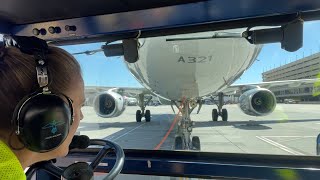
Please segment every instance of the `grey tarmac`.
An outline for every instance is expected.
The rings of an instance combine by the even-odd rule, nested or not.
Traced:
[[[217,122],[213,122],[211,118],[211,112],[215,105],[204,105],[199,114],[192,112],[191,118],[195,123],[193,130],[192,135],[200,137],[202,151],[215,152],[249,153],[260,154],[306,155],[316,155],[316,137],[320,132],[320,105],[302,104],[278,104],[274,112],[268,116],[256,117],[245,115],[236,104],[223,106],[228,110],[228,122],[223,122],[220,118]],[[143,120],[140,124],[135,121],[135,113],[138,108],[137,106],[129,106],[121,116],[113,118],[102,118],[97,116],[94,112],[92,107],[85,107],[82,109],[84,116],[78,129],[78,134],[83,134],[87,135],[91,138],[101,138],[111,140],[119,144],[124,148],[129,149],[154,149],[161,141],[167,132],[176,116],[172,111],[170,106],[148,106],[147,109],[151,110],[152,119],[150,123]],[[161,146],[160,149],[173,150],[176,127],[175,127]]]

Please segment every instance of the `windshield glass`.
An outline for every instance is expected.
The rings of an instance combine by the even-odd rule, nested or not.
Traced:
[[[82,110],[84,117],[80,124],[77,133],[81,135],[87,135],[91,138],[100,138],[114,141],[126,149],[175,150],[197,150],[211,152],[298,155],[316,155],[316,138],[319,133],[320,125],[320,104],[318,82],[312,81],[287,83],[291,80],[296,80],[320,78],[320,38],[319,33],[320,21],[305,23],[303,32],[304,38],[302,48],[295,52],[288,52],[282,49],[279,43],[260,46],[249,44],[244,38],[211,38],[215,32],[208,32],[170,36],[139,39],[139,57],[136,63],[128,64],[122,56],[116,57],[106,57],[104,52],[87,53],[74,55],[81,65],[85,84],[86,103]],[[71,53],[75,53],[100,49],[104,43],[64,46],[63,48]],[[233,89],[225,84],[250,84],[259,83],[251,86],[238,86]],[[225,30],[225,35],[229,33],[240,33],[245,30]],[[262,84],[269,81],[283,81],[280,83]]]

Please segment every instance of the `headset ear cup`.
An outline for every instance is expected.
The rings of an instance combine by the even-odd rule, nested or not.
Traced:
[[[20,134],[18,134],[19,139],[21,140],[28,149],[37,152],[46,152],[52,150],[56,148],[63,143],[67,136],[68,135],[71,122],[72,111],[71,111],[70,107],[62,98],[55,94],[46,94],[40,93],[36,95],[29,98],[23,102],[21,107],[20,107],[17,115],[18,127],[16,127],[20,129]]]
[[[35,93],[24,97],[21,101],[19,101],[15,108],[11,121],[11,123],[15,129],[16,133],[18,133],[19,129],[18,131],[19,127],[18,129],[19,124],[21,124],[24,122],[19,122],[19,117],[18,119],[19,113],[19,112],[21,108],[26,101],[33,96],[34,96],[38,93]]]

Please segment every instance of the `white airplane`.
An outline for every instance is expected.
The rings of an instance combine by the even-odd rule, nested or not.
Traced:
[[[128,88],[120,88],[101,93],[95,98],[94,108],[99,116],[106,117],[114,117],[120,115],[125,109],[125,101],[121,96],[124,92],[138,94],[138,104],[140,108],[136,113],[136,121],[140,123],[143,116],[147,122],[151,120],[151,114],[149,110],[145,110],[146,104],[144,95],[152,93],[164,99],[171,101],[182,108],[182,118],[178,124],[179,128],[175,141],[175,149],[200,149],[200,142],[199,137],[195,136],[191,137],[192,128],[194,124],[191,120],[190,115],[191,111],[199,104],[199,111],[202,105],[200,100],[203,97],[211,95],[218,97],[218,108],[212,110],[212,120],[217,121],[220,115],[223,121],[227,121],[228,117],[227,109],[223,108],[223,100],[224,96],[236,92],[240,93],[239,104],[242,111],[246,114],[254,116],[261,116],[269,114],[275,109],[276,103],[275,95],[267,88],[271,86],[288,85],[299,85],[305,83],[312,83],[316,81],[315,79],[309,79],[285,81],[269,82],[254,84],[232,85],[253,63],[256,59],[262,47],[261,45],[252,45],[244,38],[235,37],[217,38],[212,38],[218,32],[203,32],[190,34],[158,37],[139,39],[138,54],[138,61],[134,63],[130,63],[126,62],[127,67],[132,74],[146,89]],[[236,31],[227,32],[233,34]],[[88,51],[82,53],[88,54]]]

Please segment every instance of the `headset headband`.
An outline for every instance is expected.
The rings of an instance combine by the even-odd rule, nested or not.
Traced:
[[[48,78],[48,74],[46,57],[45,56],[48,52],[48,46],[45,40],[40,39],[32,36],[33,37],[19,36],[10,36],[9,38],[5,37],[7,47],[8,46],[12,46],[16,47],[22,52],[26,54],[33,55],[34,55],[36,64],[37,80],[38,83],[40,88],[44,88],[43,91],[48,91],[48,87],[47,89],[49,79]]]

